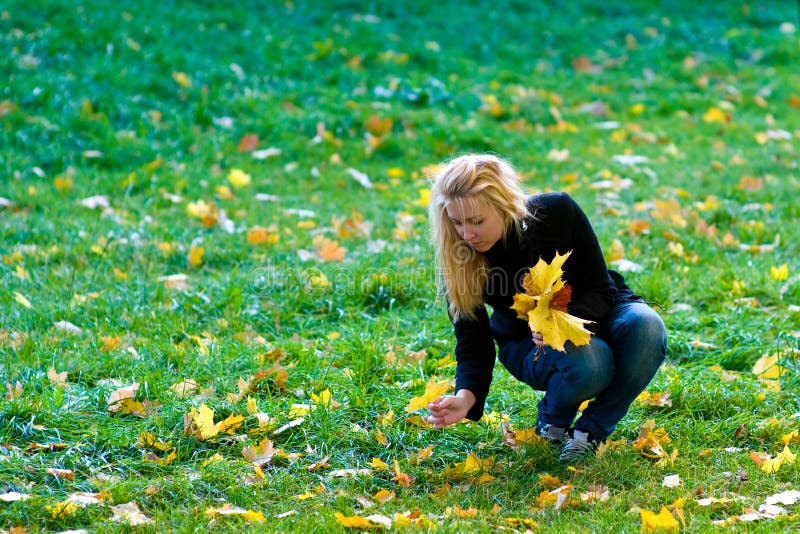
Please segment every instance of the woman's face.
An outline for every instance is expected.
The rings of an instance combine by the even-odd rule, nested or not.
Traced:
[[[453,224],[458,235],[470,246],[478,252],[485,252],[504,236],[505,226],[499,213],[488,204],[477,199],[454,199],[445,205],[447,216]]]

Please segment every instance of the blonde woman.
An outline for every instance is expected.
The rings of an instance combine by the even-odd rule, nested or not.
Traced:
[[[639,393],[645,389],[666,356],[666,330],[660,316],[628,288],[620,274],[607,269],[595,232],[581,208],[566,193],[547,193],[526,197],[520,187],[517,174],[507,162],[492,155],[464,155],[451,160],[433,181],[430,204],[430,220],[437,261],[455,333],[456,379],[455,394],[443,396],[430,403],[428,421],[438,429],[465,419],[480,420],[491,382],[497,346],[499,359],[513,376],[545,394],[538,404],[537,433],[561,449],[560,459],[569,462],[594,454],[598,444],[607,439]],[[511,307],[515,293],[524,292],[520,281],[537,260],[552,261],[556,253],[569,253],[562,278],[573,287],[568,313],[595,322],[587,327],[594,332],[588,345],[576,346],[568,341],[563,353],[543,344],[542,334],[531,332],[526,321],[517,318]],[[594,399],[576,420],[578,408],[587,399]],[[493,307],[490,318],[485,305]]]

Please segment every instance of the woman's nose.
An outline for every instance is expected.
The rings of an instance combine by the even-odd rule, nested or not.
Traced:
[[[463,239],[468,241],[475,236],[475,230],[473,226],[471,225],[464,225],[462,228],[462,237]]]

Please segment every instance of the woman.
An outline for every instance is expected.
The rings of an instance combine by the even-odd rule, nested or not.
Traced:
[[[623,277],[607,268],[595,234],[584,212],[566,193],[547,193],[526,197],[520,188],[518,176],[508,163],[492,155],[466,155],[453,159],[435,179],[431,192],[430,215],[437,262],[442,277],[456,339],[455,353],[457,362],[455,394],[443,396],[430,403],[428,422],[438,429],[465,419],[480,420],[492,378],[496,340],[500,360],[514,377],[545,393],[538,405],[537,432],[550,443],[561,448],[560,459],[570,462],[594,453],[599,443],[607,439],[636,397],[645,389],[666,356],[666,332],[662,319],[624,284]],[[595,322],[586,327],[593,331],[589,344],[578,346],[568,342],[563,353],[545,345],[541,333],[532,333],[526,321],[519,319],[511,308],[514,294],[523,292],[522,278],[540,258],[550,263],[556,254],[573,251],[563,266],[563,280],[572,286],[572,296],[567,308],[568,313]],[[587,399],[594,399],[575,421],[579,405]],[[494,308],[490,319],[484,304]]]

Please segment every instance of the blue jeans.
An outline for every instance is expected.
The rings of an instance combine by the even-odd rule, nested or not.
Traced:
[[[663,321],[653,309],[641,301],[620,302],[613,308],[606,330],[592,336],[589,345],[576,346],[567,342],[564,353],[545,346],[534,359],[536,348],[518,353],[507,353],[503,362],[515,376],[535,389],[545,391],[545,395],[538,404],[538,425],[548,424],[565,428],[573,427],[590,433],[598,440],[605,440],[627,412],[631,404],[647,386],[664,360],[666,352],[666,331]],[[577,420],[573,422],[581,403],[589,399],[593,399]]]

